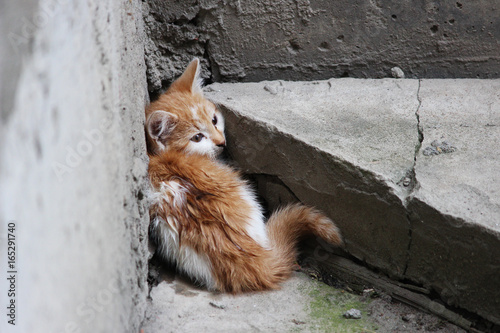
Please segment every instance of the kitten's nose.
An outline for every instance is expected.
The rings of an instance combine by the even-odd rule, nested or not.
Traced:
[[[225,147],[226,145],[226,141],[224,140],[221,141],[216,144],[218,147]]]

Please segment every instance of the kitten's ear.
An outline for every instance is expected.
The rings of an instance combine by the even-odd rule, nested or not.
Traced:
[[[169,135],[174,128],[177,121],[177,116],[171,113],[164,111],[158,110],[160,111],[155,111],[151,114],[147,120],[146,128],[151,138],[155,140],[159,140],[164,137]]]
[[[199,77],[200,73],[200,62],[198,58],[194,58],[188,66],[182,75],[177,80],[173,82],[168,91],[180,91],[189,92],[193,94],[198,94],[203,95],[202,86],[202,82],[203,80]]]

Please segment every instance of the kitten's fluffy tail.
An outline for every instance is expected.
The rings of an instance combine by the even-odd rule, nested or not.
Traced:
[[[299,204],[293,204],[281,209],[277,211],[271,216],[266,225],[270,242],[276,256],[274,264],[276,265],[278,275],[280,270],[282,274],[290,274],[297,256],[297,244],[300,237],[309,234],[318,236],[332,244],[339,246],[343,244],[339,229],[331,220],[315,209]]]

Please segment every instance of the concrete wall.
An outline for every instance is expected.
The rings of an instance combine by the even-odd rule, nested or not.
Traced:
[[[155,92],[166,86],[177,75],[193,56],[203,58],[204,67],[209,68],[203,75],[213,82],[275,80],[311,80],[338,77],[376,78],[391,77],[391,68],[398,65],[409,78],[498,78],[500,74],[500,4],[497,0],[471,1],[397,1],[361,0],[349,1],[307,0],[281,1],[269,0],[247,1],[191,0],[183,1],[148,0],[145,9],[146,30],[150,39],[146,44],[149,90]]]
[[[144,313],[147,290],[147,232],[148,216],[144,198],[147,161],[143,128],[143,111],[147,96],[143,44],[143,25],[140,1],[107,0],[103,1],[34,0],[30,1],[1,1],[0,20],[2,27],[0,90],[2,94],[0,136],[0,262],[1,266],[0,293],[1,314],[0,332],[137,332]],[[14,226],[16,257],[12,267],[8,267],[6,258],[8,225]],[[15,326],[7,324],[6,307],[13,299],[17,308]],[[7,269],[15,271],[15,296],[8,296]]]

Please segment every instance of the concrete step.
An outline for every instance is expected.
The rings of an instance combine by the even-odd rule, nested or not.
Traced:
[[[500,80],[448,79],[401,80],[395,79],[370,80],[346,78],[312,82],[290,82],[278,81],[254,83],[214,84],[206,88],[206,96],[218,104],[225,114],[229,153],[241,169],[256,180],[259,193],[265,198],[271,209],[289,201],[298,200],[316,206],[336,221],[345,236],[346,252],[395,279],[409,281],[439,295],[448,305],[467,310],[500,325],[500,171]]]

